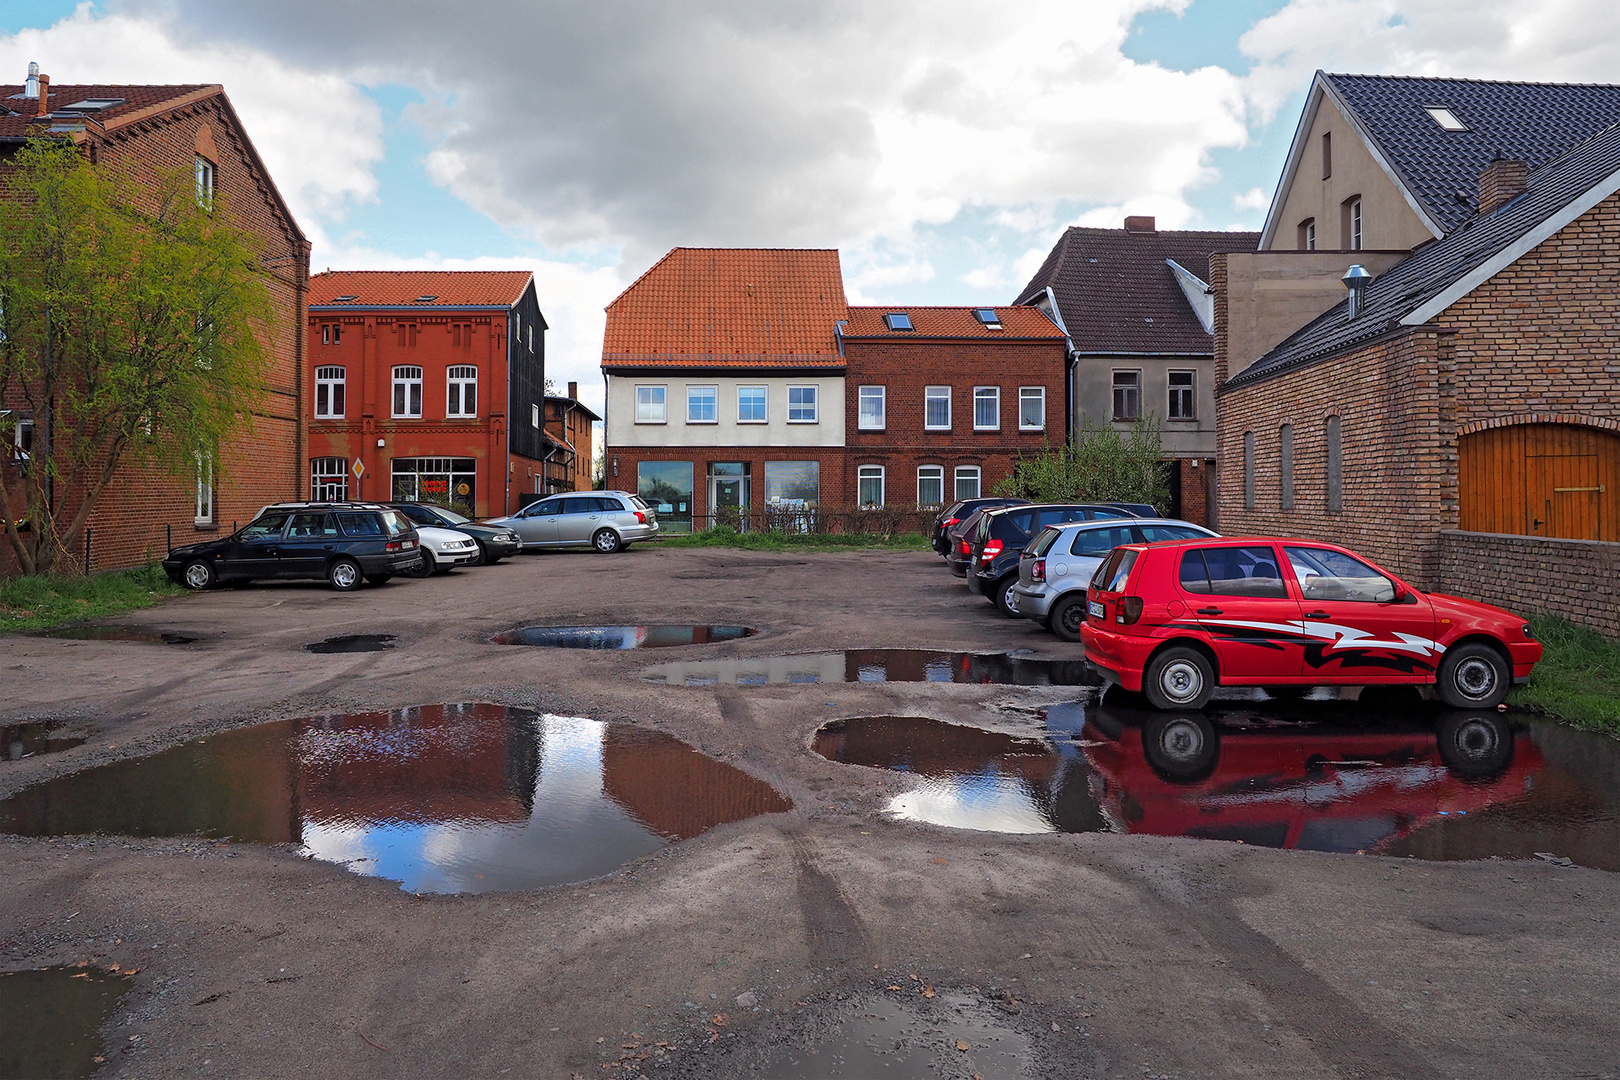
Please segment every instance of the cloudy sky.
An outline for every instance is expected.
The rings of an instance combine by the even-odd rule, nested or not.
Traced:
[[[1598,82],[1620,79],[1620,18],[1611,0],[1074,0],[994,4],[965,0],[689,0],[683,3],[396,0],[100,0],[0,0],[0,83],[18,83],[33,59],[58,83],[222,82],[314,246],[314,268],[514,267],[534,270],[548,322],[548,373],[599,407],[602,307],[668,248],[679,245],[840,247],[852,301],[974,304],[1010,301],[1067,223],[1118,226],[1125,213],[1155,214],[1161,227],[1258,228],[1313,70]]]

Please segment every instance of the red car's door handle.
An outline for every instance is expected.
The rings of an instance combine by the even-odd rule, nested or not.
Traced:
[[[1218,615],[1222,613],[1222,609],[1217,607],[1205,607],[1196,609],[1196,614],[1203,615]]]
[[[1320,610],[1306,613],[1304,617],[1308,619],[1319,620],[1325,620],[1330,617],[1328,613]]]

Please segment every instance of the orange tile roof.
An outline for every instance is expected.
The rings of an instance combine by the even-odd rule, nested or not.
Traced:
[[[835,322],[848,316],[838,252],[832,249],[780,249],[675,248],[608,305],[603,350],[603,367],[843,367],[834,332]]]
[[[100,110],[83,113],[83,124],[89,131],[110,130],[137,119],[222,92],[222,86],[206,84],[179,85],[51,84],[48,88],[47,105],[53,115],[53,124],[35,123],[40,101],[21,97],[24,88],[21,84],[0,85],[0,141],[13,141],[44,133],[52,126],[80,122],[66,115],[67,107],[91,99],[123,99],[123,103]]]
[[[510,307],[516,303],[532,279],[532,274],[526,271],[329,271],[310,276],[308,300],[311,306],[444,308],[451,307]],[[345,295],[355,296],[356,300],[339,303],[336,298]],[[421,296],[434,296],[432,301],[417,301]]]
[[[845,338],[979,338],[1064,339],[1064,333],[1039,310],[1031,307],[993,307],[1001,321],[1002,330],[991,330],[974,315],[974,311],[993,306],[964,307],[915,306],[901,305],[849,307],[849,324],[844,331]],[[910,316],[914,331],[889,330],[883,316],[891,313],[904,313]]]

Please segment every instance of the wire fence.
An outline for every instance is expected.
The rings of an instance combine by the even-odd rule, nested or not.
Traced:
[[[768,506],[763,508],[722,508],[710,515],[694,515],[690,526],[693,531],[703,531],[714,528],[727,528],[741,532],[771,532],[789,534],[850,535],[888,537],[913,532],[928,532],[938,512],[938,507],[792,507]],[[659,520],[664,531],[674,533],[686,524],[663,517]]]

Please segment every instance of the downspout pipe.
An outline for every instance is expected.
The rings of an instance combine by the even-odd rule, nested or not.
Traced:
[[[1078,353],[1068,332],[1052,288],[1048,285],[1044,290],[1049,307],[1048,314],[1064,334],[1065,340],[1065,363],[1064,378],[1066,430],[1065,443],[1070,444],[1074,443],[1075,429],[1073,390],[1073,372],[1078,362]]]

